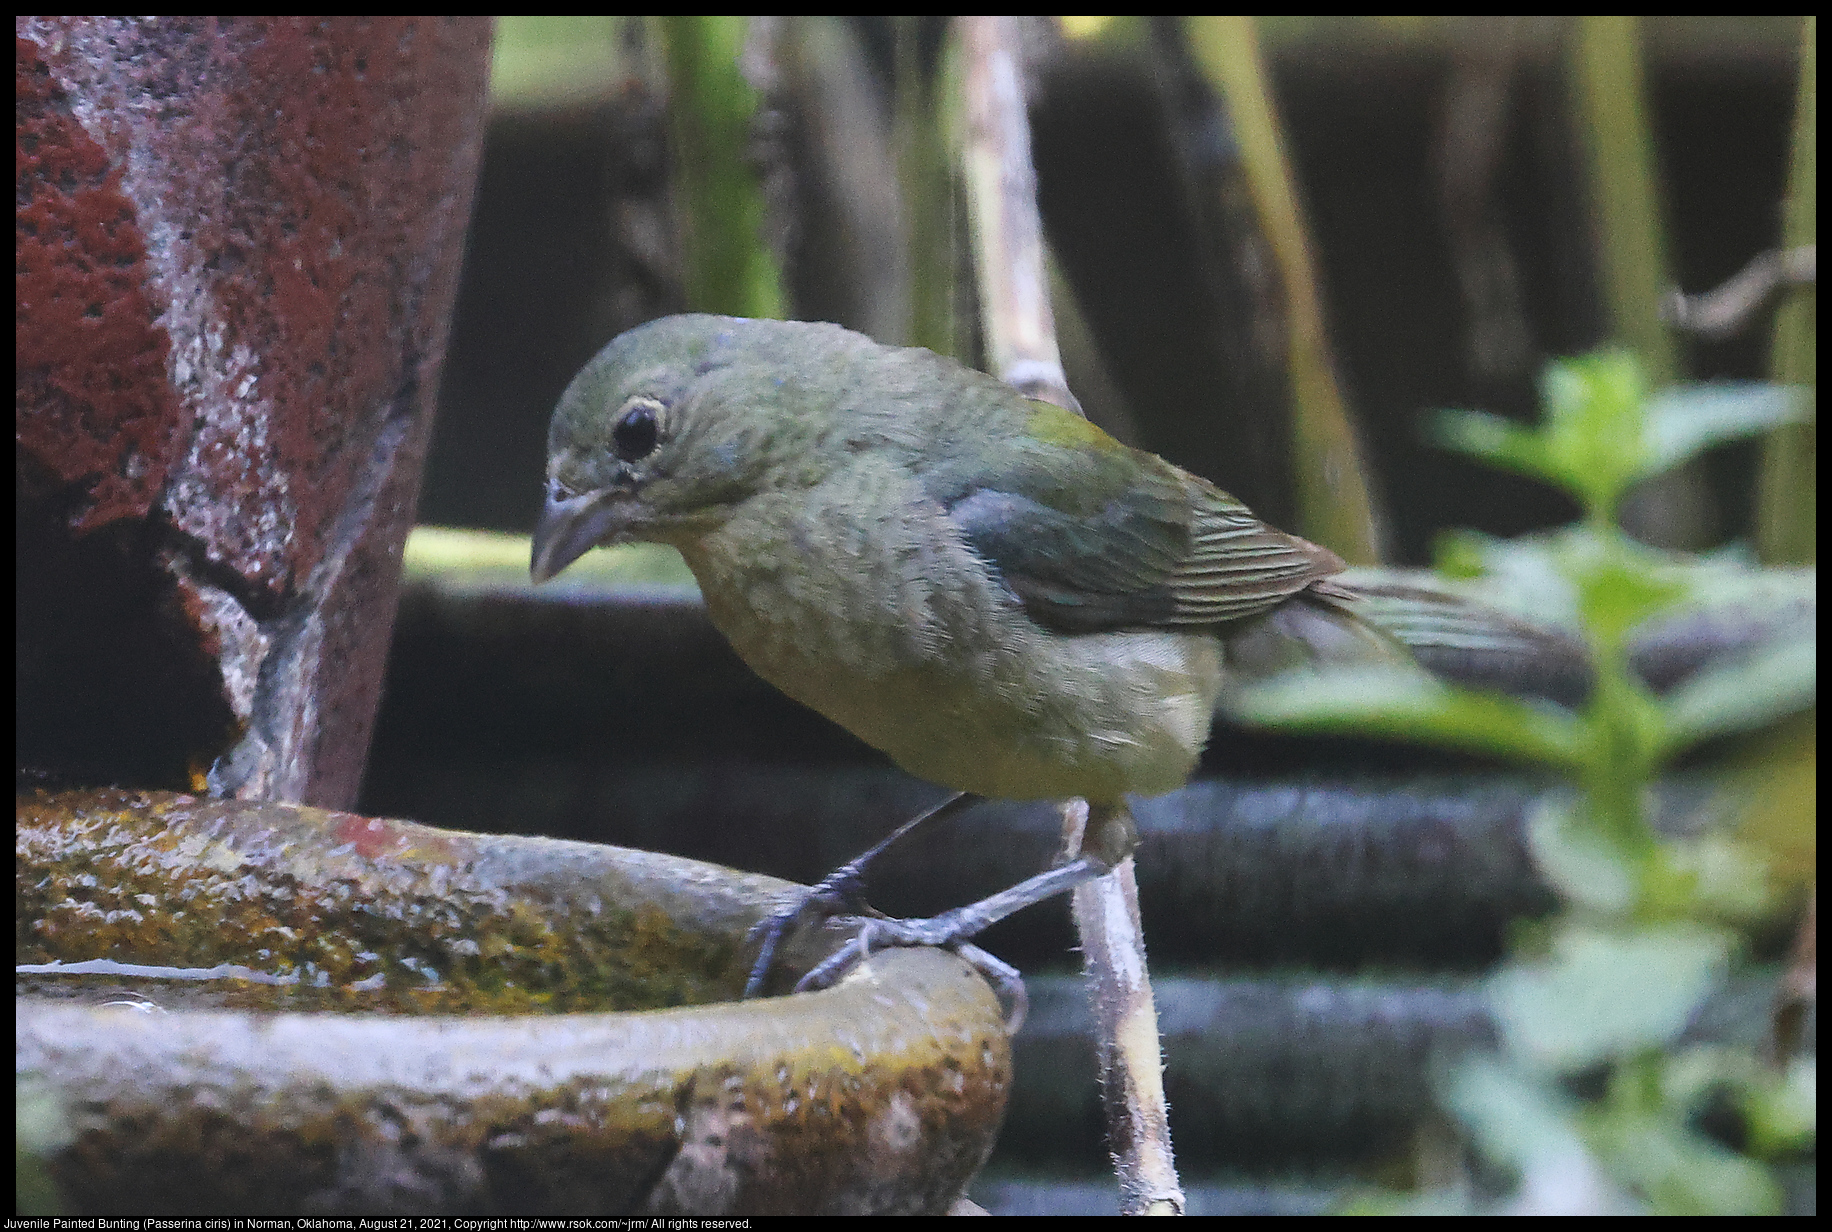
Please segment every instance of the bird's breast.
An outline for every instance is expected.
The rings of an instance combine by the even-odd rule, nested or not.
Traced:
[[[881,750],[909,772],[950,787],[995,797],[1117,800],[1122,793],[1156,794],[1182,785],[1205,743],[1222,672],[1215,639],[1199,631],[1147,630],[1071,635],[1038,627],[988,564],[971,552],[940,506],[897,477],[862,471],[804,492],[766,494],[746,502],[724,526],[680,547],[698,579],[714,624],[759,675]]]

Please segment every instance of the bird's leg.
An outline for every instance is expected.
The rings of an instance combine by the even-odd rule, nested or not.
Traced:
[[[1136,847],[1139,838],[1128,808],[1092,806],[1080,856],[981,900],[924,920],[868,920],[858,935],[812,969],[795,987],[797,992],[827,987],[855,962],[865,957],[873,944],[954,948],[1011,914],[1107,874]]]
[[[828,915],[837,914],[840,909],[863,910],[862,894],[864,877],[870,864],[895,843],[919,828],[951,816],[980,801],[981,797],[965,792],[959,792],[906,822],[865,852],[831,872],[814,886],[795,894],[773,913],[753,926],[747,938],[763,937],[759,953],[747,980],[743,996],[747,1000],[760,992],[781,941],[798,918],[811,906],[816,906]]]

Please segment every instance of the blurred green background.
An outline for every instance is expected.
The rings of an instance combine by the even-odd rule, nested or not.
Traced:
[[[1628,46],[1590,50],[1571,18],[1262,18],[1258,28],[1311,240],[1336,376],[1359,435],[1391,563],[1425,564],[1435,531],[1463,525],[1503,535],[1560,522],[1575,511],[1556,494],[1426,445],[1418,413],[1437,406],[1481,406],[1528,420],[1543,360],[1590,349],[1613,336],[1600,185],[1588,146],[1600,102],[1583,94],[1584,55],[1626,57],[1604,79],[1643,73],[1659,246],[1672,281],[1694,293],[1714,286],[1779,239],[1801,24],[1793,17],[1645,18]],[[1238,143],[1181,32],[1136,18],[1036,19],[1024,29],[1041,205],[1070,308],[1057,310],[1070,379],[1096,421],[1215,480],[1272,522],[1299,530],[1279,326],[1283,305],[1266,246],[1243,207]],[[569,376],[614,333],[687,304],[670,168],[662,43],[650,18],[499,18],[494,112],[420,520],[526,532],[538,506],[546,417]],[[749,152],[768,201],[764,234],[782,264],[787,316],[839,321],[890,342],[910,341],[914,284],[939,284],[956,352],[976,357],[970,279],[959,276],[964,225],[957,191],[936,210],[898,200],[909,126],[943,123],[936,97],[942,19],[781,19],[746,72],[760,82],[764,117]],[[1737,445],[1707,459],[1703,491],[1653,512],[1657,537],[1695,548],[1750,534],[1755,445]],[[1766,375],[1769,331],[1765,324],[1727,341],[1681,340],[1671,349],[1678,372],[1695,378]]]

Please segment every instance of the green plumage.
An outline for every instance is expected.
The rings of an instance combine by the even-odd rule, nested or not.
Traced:
[[[1268,638],[1334,657],[1395,655],[1411,627],[1439,640],[1480,639],[1492,616],[1449,617],[1458,601],[1387,603],[1390,631],[1355,612],[1356,593],[1328,581],[1343,565],[1331,552],[1265,525],[1229,495],[1153,455],[1125,447],[1078,417],[926,351],[883,347],[838,326],[681,315],[622,334],[584,369],[563,397],[550,429],[548,505],[535,539],[534,576],[544,579],[596,544],[641,539],[675,545],[698,577],[713,621],[758,673],[880,748],[916,775],[983,795],[1118,802],[1125,792],[1153,794],[1181,785],[1201,751],[1224,675],[1223,642],[1241,641],[1243,664],[1263,659]]]

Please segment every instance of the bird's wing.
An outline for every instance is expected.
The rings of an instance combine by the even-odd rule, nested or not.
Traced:
[[[924,488],[944,507],[972,550],[993,567],[1038,623],[1072,633],[1126,628],[1220,624],[1256,614],[1344,567],[1334,553],[1261,523],[1242,503],[1212,485],[1149,454],[1127,448],[1067,411],[1035,403],[1030,428],[1001,447],[948,461],[924,474]]]

